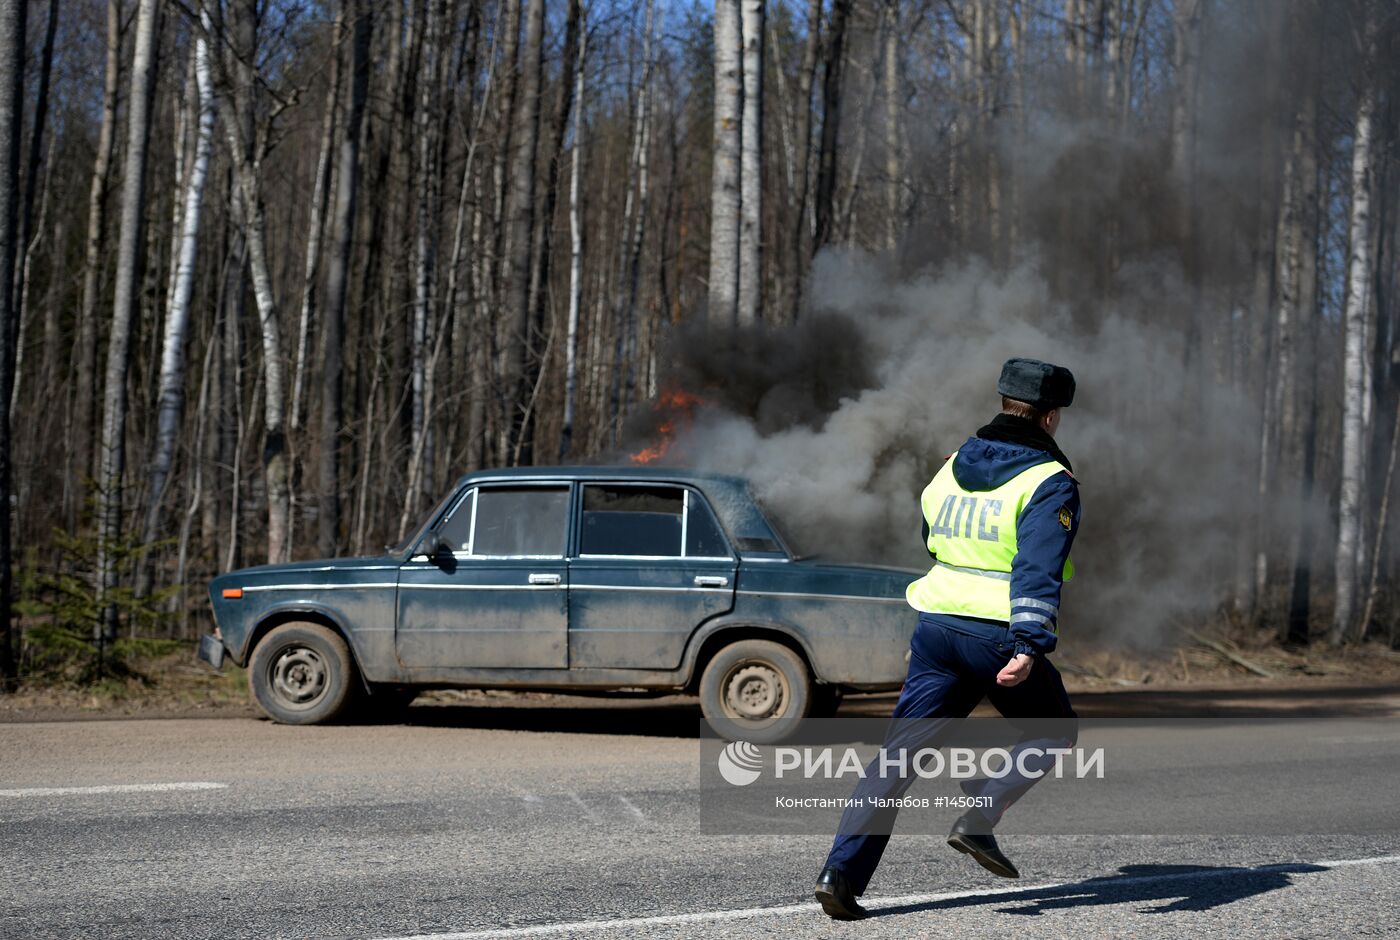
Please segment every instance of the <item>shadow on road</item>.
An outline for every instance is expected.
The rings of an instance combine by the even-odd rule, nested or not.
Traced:
[[[872,917],[928,911],[948,910],[996,904],[998,913],[1037,916],[1047,911],[1139,902],[1168,902],[1138,909],[1138,913],[1168,913],[1207,910],[1293,885],[1290,875],[1326,871],[1327,867],[1310,864],[1287,864],[1251,868],[1184,865],[1128,865],[1120,868],[1120,874],[1051,888],[968,896],[934,902],[871,909]]]
[[[699,737],[701,714],[698,705],[682,702],[654,703],[621,702],[604,706],[571,703],[555,705],[534,705],[522,707],[494,705],[432,705],[414,706],[403,711],[395,720],[413,726],[555,732],[561,733],[656,736],[694,739]]]

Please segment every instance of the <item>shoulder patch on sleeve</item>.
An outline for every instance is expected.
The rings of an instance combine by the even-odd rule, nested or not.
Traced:
[[[1066,531],[1072,530],[1073,517],[1071,512],[1067,505],[1062,505],[1058,511],[1058,521]]]

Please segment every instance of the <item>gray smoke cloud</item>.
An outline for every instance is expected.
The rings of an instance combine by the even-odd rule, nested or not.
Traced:
[[[1083,486],[1084,521],[1073,552],[1082,579],[1065,591],[1063,630],[1139,645],[1156,644],[1176,619],[1206,614],[1217,604],[1234,570],[1236,538],[1254,515],[1250,447],[1239,431],[1248,425],[1249,405],[1230,389],[1192,387],[1184,371],[1181,330],[1151,325],[1162,298],[1187,294],[1171,263],[1128,265],[1118,272],[1114,300],[1085,317],[1056,302],[1032,258],[1002,274],[975,260],[902,275],[887,259],[850,251],[828,251],[816,259],[810,287],[815,314],[789,330],[742,334],[737,348],[680,338],[672,380],[708,401],[680,431],[664,462],[745,476],[800,549],[829,558],[923,568],[928,560],[920,540],[919,493],[946,456],[1000,409],[994,383],[1005,358],[1025,355],[1065,364],[1079,382],[1075,405],[1066,411],[1058,438]]]

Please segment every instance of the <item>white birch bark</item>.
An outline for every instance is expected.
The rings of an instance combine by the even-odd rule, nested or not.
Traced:
[[[154,69],[158,0],[139,0],[128,106],[128,131],[122,195],[122,211],[116,260],[116,279],[105,375],[102,433],[99,457],[97,585],[98,607],[97,637],[100,643],[115,636],[117,612],[109,597],[117,581],[115,553],[122,534],[122,482],[125,466],[125,438],[128,401],[127,389],[132,323],[138,300],[137,274],[142,251],[146,161],[150,115],[150,92]]]
[[[743,102],[742,106],[738,302],[738,321],[745,325],[753,324],[761,318],[762,289],[763,82],[765,0],[742,0],[742,29]]]
[[[571,242],[570,261],[570,283],[565,358],[565,384],[563,418],[559,456],[561,463],[570,456],[575,418],[578,377],[578,334],[582,296],[582,263],[583,241],[580,188],[581,167],[584,157],[584,107],[585,73],[587,54],[587,20],[581,24],[581,38],[575,77],[575,97],[574,144],[571,164],[569,213]]]
[[[716,0],[714,19],[714,137],[708,303],[710,323],[727,328],[735,326],[738,318],[741,128],[743,91],[740,62],[742,39],[739,0]]]
[[[247,250],[247,257],[259,322],[263,356],[263,407],[265,440],[263,458],[268,517],[267,557],[270,564],[285,561],[290,558],[290,473],[286,446],[284,361],[278,313],[267,249],[266,225],[261,186],[262,174],[261,157],[244,132],[245,121],[251,122],[255,81],[251,63],[255,49],[234,49],[225,36],[214,39],[224,41],[224,55],[214,57],[221,70],[221,84],[232,92],[227,99],[232,108],[224,124],[233,163],[238,208]],[[207,13],[204,17],[205,32],[214,35]]]
[[[900,32],[898,0],[887,0],[885,15],[884,81],[885,115],[885,147],[887,186],[887,214],[885,222],[885,248],[892,251],[896,248],[903,215],[903,185],[902,152],[899,117],[901,85],[899,79]]]
[[[154,541],[159,533],[165,491],[171,469],[185,398],[186,343],[198,245],[203,195],[208,174],[216,112],[207,41],[203,36],[196,39],[194,58],[198,115],[194,152],[182,203],[179,249],[165,328],[158,388],[158,406],[156,438],[149,473],[149,492],[142,541],[148,543]]]
[[[122,26],[119,0],[107,0],[106,60],[102,119],[90,185],[81,300],[78,324],[77,353],[78,363],[74,394],[77,418],[74,436],[75,468],[81,478],[94,472],[92,441],[97,420],[95,384],[98,370],[98,338],[97,307],[101,290],[102,251],[106,222],[112,161],[116,139],[117,105],[119,89]]]
[[[1348,639],[1354,627],[1361,533],[1362,492],[1365,470],[1365,422],[1367,410],[1365,399],[1371,365],[1367,352],[1366,320],[1373,271],[1371,221],[1372,152],[1376,101],[1375,79],[1369,69],[1364,67],[1353,134],[1349,228],[1350,255],[1344,307],[1343,386],[1342,436],[1338,536],[1335,559],[1336,600],[1329,640],[1335,647]],[[1368,15],[1366,44],[1369,51],[1374,42],[1375,22]]]

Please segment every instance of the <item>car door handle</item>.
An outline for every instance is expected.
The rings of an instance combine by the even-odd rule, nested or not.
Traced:
[[[562,579],[559,574],[547,573],[531,573],[528,578],[529,585],[556,585],[560,584]]]
[[[696,586],[716,588],[729,586],[729,578],[721,576],[705,576],[701,575],[695,577],[693,582]]]

